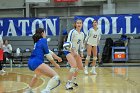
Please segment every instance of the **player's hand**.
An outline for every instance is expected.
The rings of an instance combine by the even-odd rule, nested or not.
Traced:
[[[55,67],[57,69],[61,68],[60,67],[56,62]]]
[[[83,59],[84,55],[83,54],[80,55]]]
[[[58,57],[57,60],[58,62],[62,62],[62,58]]]

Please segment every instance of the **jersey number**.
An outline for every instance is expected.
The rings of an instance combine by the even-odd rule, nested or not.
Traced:
[[[97,35],[94,35],[93,38],[97,38]]]
[[[77,44],[80,44],[81,40],[79,38]]]

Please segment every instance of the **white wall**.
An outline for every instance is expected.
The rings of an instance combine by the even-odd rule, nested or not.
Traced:
[[[103,4],[103,9],[102,7],[103,11],[103,14],[115,14],[116,13],[115,4]]]
[[[24,17],[24,10],[22,9],[16,9],[18,10],[12,9],[13,10],[5,9],[7,10],[3,9],[5,10],[0,10],[0,18],[7,17]]]
[[[140,13],[140,1],[136,1],[138,2],[120,2],[116,3],[116,14],[131,14]]]
[[[7,17],[24,17],[24,8],[25,8],[24,4],[24,0],[0,0],[0,18]]]
[[[94,6],[96,7],[62,7],[58,8],[60,7],[56,8],[46,8],[40,9],[42,8],[36,8],[36,17],[40,17],[53,16],[61,16],[59,17],[63,16],[62,17],[72,16],[72,17],[76,15],[81,15],[85,16],[88,15],[86,16],[95,15],[99,15],[100,13],[100,7],[98,6]]]
[[[11,8],[20,8],[24,7],[24,0],[0,0],[0,9]]]
[[[115,13],[118,14],[126,14],[127,12],[127,14],[131,13],[129,14],[136,13],[140,13],[140,0],[134,0],[136,1],[132,0],[128,2],[125,1],[129,1],[128,0],[124,1],[125,0],[116,0],[115,3],[115,8],[116,6]],[[24,3],[25,0],[0,0],[0,9],[15,8],[15,9],[18,8],[25,8]],[[86,2],[87,3],[79,2],[82,0],[78,0],[80,1],[72,4],[74,6],[78,5],[79,6],[86,5],[86,7],[89,3],[90,7],[92,4],[93,6],[89,11],[87,9],[86,14],[91,15],[89,14],[93,15],[94,13],[93,14],[90,10],[95,10],[92,12],[94,12],[98,14],[98,11],[104,11],[103,10],[101,7],[100,10],[96,9],[98,8],[94,9],[96,4],[97,4],[98,7],[99,5],[99,3],[98,5],[96,1],[95,3],[93,2],[88,2],[90,3]],[[57,6],[60,4],[51,4],[54,2],[50,2],[52,3],[47,5],[48,7],[48,5],[51,6]],[[100,3],[101,5],[102,6],[108,3],[106,2],[102,3],[104,2]],[[81,9],[76,10],[79,11],[80,11],[84,10],[84,6],[83,9],[81,6]],[[65,6],[67,4],[65,3],[61,4]],[[73,7],[74,10],[72,11],[76,11]],[[53,8],[50,9],[53,10]],[[64,12],[66,12],[65,10]],[[101,13],[102,15],[102,12]]]

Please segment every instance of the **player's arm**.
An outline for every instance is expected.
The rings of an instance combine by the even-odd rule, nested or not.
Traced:
[[[49,51],[53,58],[57,60],[59,62],[63,61],[62,60],[62,58],[61,58],[54,53],[53,51],[49,50]]]
[[[90,31],[91,33],[90,28],[86,36],[84,43],[86,44],[90,36]]]
[[[71,42],[73,37],[74,37],[74,30],[72,30],[68,33],[67,42]]]
[[[49,51],[47,41],[45,38],[42,43],[43,47],[43,49],[45,53],[46,58],[57,68],[61,68],[60,67],[54,60],[50,52]]]
[[[50,53],[45,55],[50,62],[57,68],[61,68],[60,67],[54,60],[51,54]]]
[[[85,42],[83,43],[87,43],[89,37],[88,32],[85,39]]]
[[[83,56],[83,52],[85,47],[84,44],[84,33],[82,31],[82,37],[80,45],[80,54],[82,58]]]

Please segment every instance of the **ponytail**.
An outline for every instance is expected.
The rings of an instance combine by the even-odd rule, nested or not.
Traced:
[[[32,37],[35,44],[40,38],[44,38],[42,36],[42,34],[44,31],[44,29],[42,28],[38,28],[35,33]]]
[[[39,34],[35,33],[32,37],[35,44],[40,38],[41,38],[43,37]]]

